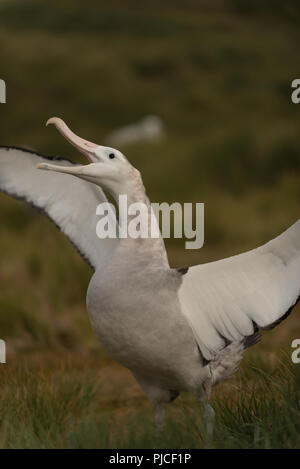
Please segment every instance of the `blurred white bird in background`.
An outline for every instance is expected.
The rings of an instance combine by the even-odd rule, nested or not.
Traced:
[[[117,361],[129,368],[156,408],[156,422],[161,427],[164,419],[164,404],[173,401],[181,391],[189,391],[198,397],[204,405],[208,433],[212,434],[214,412],[209,403],[211,388],[233,374],[241,361],[244,350],[259,341],[259,331],[273,328],[287,316],[299,299],[300,289],[300,220],[279,236],[261,247],[245,253],[215,262],[181,269],[170,269],[163,238],[149,238],[99,239],[96,234],[96,207],[107,200],[103,190],[107,191],[118,201],[119,195],[127,194],[128,203],[141,202],[151,209],[140,174],[128,161],[120,151],[91,143],[75,135],[60,118],[48,120],[91,162],[82,166],[63,159],[51,159],[26,150],[3,146],[0,150],[0,190],[17,198],[23,199],[46,213],[66,235],[95,271],[88,288],[87,297],[87,308],[94,331],[100,342]]]
[[[163,123],[161,118],[157,116],[151,115],[146,116],[140,121],[134,124],[129,125],[119,128],[112,132],[105,138],[105,142],[109,145],[123,145],[135,143],[142,141],[156,141],[160,140],[163,136]]]

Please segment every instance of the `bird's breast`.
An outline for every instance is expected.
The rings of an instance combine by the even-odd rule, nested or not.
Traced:
[[[146,268],[142,271],[136,271],[130,267],[124,272],[108,269],[104,271],[95,273],[89,285],[87,297],[87,306],[90,319],[95,333],[100,342],[112,357],[136,373],[140,370],[148,370],[149,374],[159,371],[163,379],[169,380],[176,379],[177,375],[184,374],[188,363],[191,370],[195,366],[200,367],[198,352],[192,331],[180,311],[176,293],[176,284],[165,270]]]

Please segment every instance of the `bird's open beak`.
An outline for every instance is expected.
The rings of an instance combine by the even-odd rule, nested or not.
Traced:
[[[37,169],[49,170],[57,172],[69,174],[77,176],[83,175],[84,172],[89,165],[84,165],[72,166],[74,165],[68,166],[63,166],[46,163],[42,162],[37,165]]]
[[[47,121],[46,126],[50,124],[54,124],[57,129],[79,152],[83,154],[88,158],[91,163],[95,163],[98,161],[94,154],[94,150],[98,145],[81,138],[72,132],[68,127],[63,120],[57,117],[53,117]]]
[[[95,163],[99,161],[98,160],[94,153],[94,149],[99,146],[98,145],[83,139],[72,132],[68,127],[63,120],[57,117],[53,117],[47,121],[46,126],[49,124],[54,124],[59,131],[78,151],[86,156],[91,163]],[[74,166],[67,166],[55,165],[47,163],[39,163],[37,166],[38,169],[42,169],[55,171],[65,173],[76,175],[80,175],[85,171],[87,166],[82,166],[78,165]]]

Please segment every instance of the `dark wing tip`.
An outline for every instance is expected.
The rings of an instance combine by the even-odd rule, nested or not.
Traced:
[[[253,334],[245,337],[243,341],[243,345],[244,349],[246,349],[258,343],[259,342],[261,338],[261,334],[258,332],[256,332]]]
[[[300,300],[300,295],[299,295],[295,303],[292,305],[290,307],[279,319],[268,325],[263,327],[260,327],[261,330],[270,330],[274,328],[278,325],[289,316],[294,308],[298,303]]]
[[[189,268],[190,267],[182,267],[184,268],[179,268],[175,270],[179,273],[179,274],[184,275],[188,272]]]

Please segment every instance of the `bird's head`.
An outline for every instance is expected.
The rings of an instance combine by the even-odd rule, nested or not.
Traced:
[[[88,158],[90,164],[84,165],[65,166],[52,164],[43,162],[38,165],[38,169],[49,170],[69,174],[91,182],[109,191],[115,197],[121,194],[129,194],[133,189],[133,185],[139,175],[139,173],[129,162],[121,152],[113,148],[95,144],[79,137],[71,131],[61,118],[53,117],[47,121],[46,125],[50,124],[54,124],[59,131],[77,150]]]

